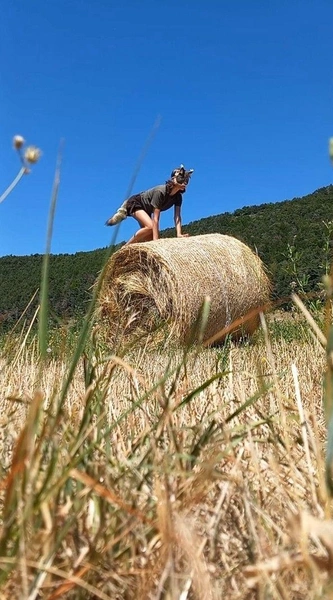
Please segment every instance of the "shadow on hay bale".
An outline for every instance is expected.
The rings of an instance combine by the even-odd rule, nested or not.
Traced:
[[[223,329],[269,301],[270,291],[270,283],[260,259],[249,247],[233,237],[219,234],[207,234],[187,238],[171,239],[161,239],[157,241],[124,246],[111,257],[100,296],[100,307],[102,316],[107,319],[110,334],[121,331],[125,338],[136,337],[153,332],[161,323],[167,324],[167,329],[170,336],[182,342],[188,339],[200,312],[205,297],[210,296],[210,310],[204,334],[203,341],[207,341]],[[241,332],[239,327],[233,332],[233,336],[250,335],[257,329],[260,317],[256,314],[243,324]]]

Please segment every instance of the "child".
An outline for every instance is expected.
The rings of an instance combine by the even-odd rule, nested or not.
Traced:
[[[159,239],[159,227],[160,213],[174,206],[174,219],[177,237],[187,237],[188,234],[182,234],[181,227],[181,215],[182,195],[185,191],[191,177],[193,170],[186,171],[183,165],[172,171],[170,178],[165,184],[154,187],[138,194],[134,195],[127,199],[117,211],[106,223],[106,225],[114,225],[120,222],[128,216],[132,216],[138,221],[140,228],[126,244],[150,241]]]

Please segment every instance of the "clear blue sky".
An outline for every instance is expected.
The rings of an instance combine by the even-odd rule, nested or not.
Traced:
[[[65,139],[60,188],[51,249],[53,253],[71,253],[105,247],[110,243],[113,229],[104,226],[104,222],[124,199],[140,153],[158,115],[162,120],[135,183],[133,193],[164,182],[178,163],[196,169],[183,203],[183,223],[249,205],[280,201],[304,195],[332,182],[333,171],[328,158],[328,138],[333,135],[333,0],[121,0],[4,0],[1,11],[0,131],[1,193],[16,175],[20,163],[10,144],[14,134],[20,134],[43,150],[43,158],[0,206],[0,255],[19,255],[41,253],[45,250],[47,219],[57,153],[61,138]],[[128,238],[136,229],[135,220],[128,219],[121,225],[118,241]],[[172,210],[162,214],[162,229],[173,224]]]

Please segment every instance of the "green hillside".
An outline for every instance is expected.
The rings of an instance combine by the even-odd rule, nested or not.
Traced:
[[[332,224],[333,220],[333,184],[304,197],[277,203],[263,204],[239,209],[232,213],[226,213],[206,218],[189,224],[186,229],[191,235],[216,232],[231,235],[241,240],[257,251],[267,267],[274,286],[274,294],[279,297],[290,294],[290,284],[295,278],[291,272],[292,268],[291,261],[288,257],[288,246],[293,247],[293,251],[297,256],[297,275],[304,280],[306,291],[313,291],[320,281],[325,269],[326,264],[331,258],[331,247],[333,240]]]
[[[295,265],[298,278],[302,280],[304,289],[308,291],[316,290],[327,265],[331,258],[333,209],[333,184],[304,197],[282,202],[245,207],[232,213],[225,213],[191,222],[183,230],[193,235],[212,233],[221,233],[233,236],[243,241],[256,251],[265,263],[273,284],[273,292],[276,298],[290,294],[290,283],[296,279],[293,269]],[[50,256],[50,306],[54,319],[66,319],[83,314],[89,300],[91,287],[102,266],[106,250],[98,249],[94,251]],[[20,316],[39,287],[41,272],[42,255],[23,256],[25,257],[8,256],[0,258],[0,322],[5,326],[13,324]],[[174,229],[167,229],[162,232],[163,237],[174,237]],[[28,316],[32,316],[38,301],[38,295],[28,311]],[[291,248],[292,258],[288,257]]]

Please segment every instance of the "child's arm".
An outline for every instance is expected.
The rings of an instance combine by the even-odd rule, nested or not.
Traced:
[[[153,240],[158,240],[159,238],[159,229],[160,211],[161,213],[160,209],[156,208],[154,208],[152,219],[153,227]]]
[[[182,234],[181,223],[181,207],[175,205],[174,210],[174,220],[175,224],[176,232],[177,237],[188,237],[188,234]]]

